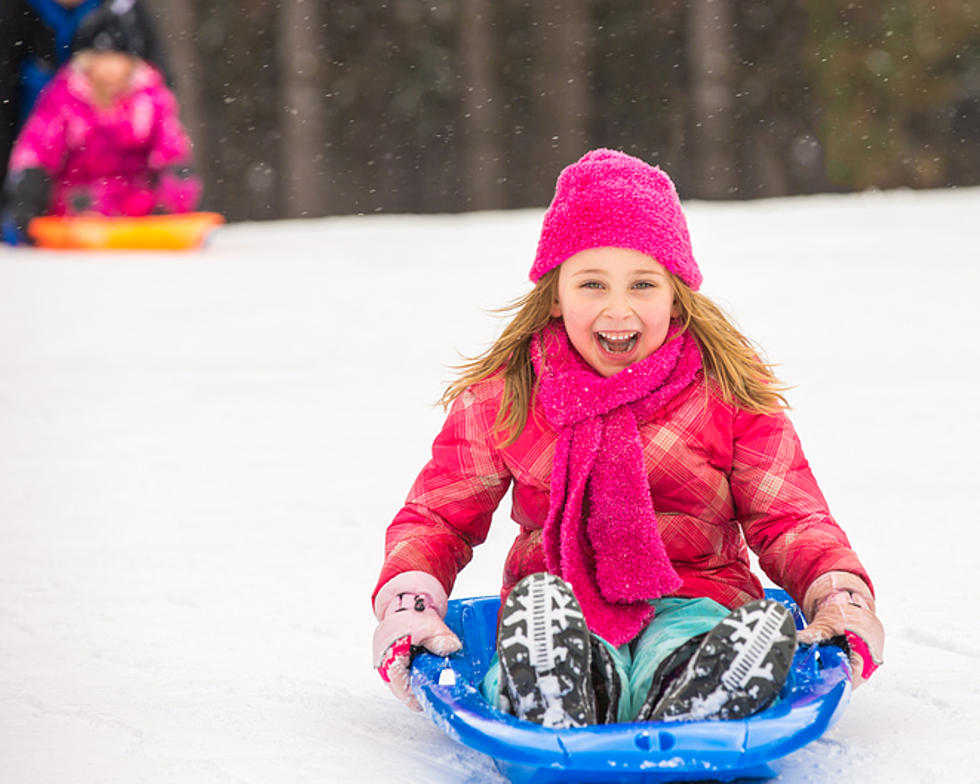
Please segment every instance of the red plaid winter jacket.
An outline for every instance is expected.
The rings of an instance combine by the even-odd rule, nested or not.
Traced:
[[[703,376],[640,428],[654,507],[665,548],[684,583],[674,596],[709,597],[731,608],[763,595],[762,585],[750,569],[747,545],[755,552],[765,573],[799,602],[811,582],[826,571],[841,570],[855,573],[871,585],[868,576],[830,512],[810,470],[793,427],[785,414],[756,415],[725,404],[708,390]],[[504,387],[499,375],[471,387],[454,402],[444,426],[433,444],[432,457],[415,481],[404,506],[387,529],[384,565],[375,592],[388,580],[403,571],[420,570],[436,576],[450,593],[458,571],[470,561],[473,547],[485,541],[493,513],[509,486],[513,485],[511,517],[521,527],[505,563],[502,597],[525,575],[546,569],[540,537],[549,506],[549,485],[557,433],[533,410],[522,435],[510,446],[499,448],[492,431]]]

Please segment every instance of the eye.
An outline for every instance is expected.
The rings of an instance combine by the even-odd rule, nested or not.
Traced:
[[[589,289],[601,289],[602,287],[601,282],[593,280],[586,280],[580,284],[580,288]]]
[[[633,288],[640,289],[648,289],[657,287],[655,283],[651,281],[638,281],[633,284]]]

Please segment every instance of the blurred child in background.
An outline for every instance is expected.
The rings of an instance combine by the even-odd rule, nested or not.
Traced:
[[[191,141],[179,121],[177,102],[160,72],[146,61],[146,39],[131,1],[108,2],[84,17],[71,43],[72,56],[41,93],[14,146],[5,185],[4,237],[11,242],[27,241],[26,230],[30,219],[42,214],[128,216],[192,211],[200,201],[201,185],[191,169]]]
[[[91,12],[104,4],[112,4],[118,9],[124,4],[143,40],[144,57],[162,72],[171,88],[172,83],[154,21],[141,0],[3,0],[0,4],[0,118],[0,187],[6,178],[9,157],[14,142],[40,91],[51,80],[58,68],[70,60],[72,39],[82,20]],[[0,190],[0,208],[3,204],[2,190]]]

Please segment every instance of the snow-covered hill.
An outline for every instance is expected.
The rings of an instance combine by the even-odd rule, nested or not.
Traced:
[[[443,415],[433,404],[459,355],[480,351],[501,325],[488,311],[524,292],[541,212],[526,211],[437,217],[364,217],[223,227],[205,251],[188,255],[48,253],[0,248],[0,781],[20,784],[398,782],[501,782],[489,760],[452,743],[425,719],[397,705],[370,667],[371,592],[381,556],[383,531],[423,462]],[[980,189],[687,205],[706,292],[726,307],[793,385],[793,418],[830,505],[874,577],[888,637],[885,667],[856,695],[842,721],[822,740],[784,760],[780,782],[977,782],[978,626],[978,382],[980,378]],[[490,539],[460,578],[455,595],[495,593],[513,525],[502,508]]]

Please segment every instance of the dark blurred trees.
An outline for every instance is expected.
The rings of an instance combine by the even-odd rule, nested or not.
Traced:
[[[164,0],[151,4],[158,14],[167,41],[173,41],[178,96],[185,111],[191,110],[188,125],[194,139],[196,161],[205,178],[206,206],[223,212],[232,219],[280,217],[285,214],[280,186],[283,132],[280,126],[284,91],[279,79],[280,69],[274,50],[278,5],[261,0]]]
[[[466,208],[478,210],[497,207],[504,202],[503,187],[506,177],[504,137],[500,121],[500,91],[496,72],[497,60],[495,27],[493,13],[493,0],[469,0],[459,5],[460,17],[458,24],[461,76],[463,87],[461,96],[462,158],[461,187],[466,199]]]
[[[738,193],[739,175],[737,155],[737,129],[735,119],[736,95],[736,65],[738,52],[732,0],[690,0],[687,13],[685,56],[688,66],[688,84],[690,96],[689,121],[692,190],[707,198],[730,198]]]
[[[279,214],[285,217],[301,217],[320,214],[325,207],[326,187],[329,171],[325,145],[326,129],[321,86],[322,82],[321,65],[325,59],[324,27],[320,20],[319,4],[313,0],[298,0],[282,4],[276,20],[276,50],[281,90],[278,103],[282,143],[278,196],[280,204]]]
[[[805,0],[812,21],[807,49],[809,70],[818,75],[816,103],[823,113],[819,136],[825,143],[828,172],[833,180],[853,188],[932,187],[980,183],[980,0],[896,0],[886,3],[856,3],[845,0]]]
[[[208,188],[207,204],[234,219],[373,212],[429,212],[545,205],[559,169],[596,145],[619,148],[665,167],[685,198],[742,198],[873,187],[961,185],[980,183],[980,0],[898,0],[859,3],[837,0],[365,0],[155,0],[178,76],[178,91]]]

